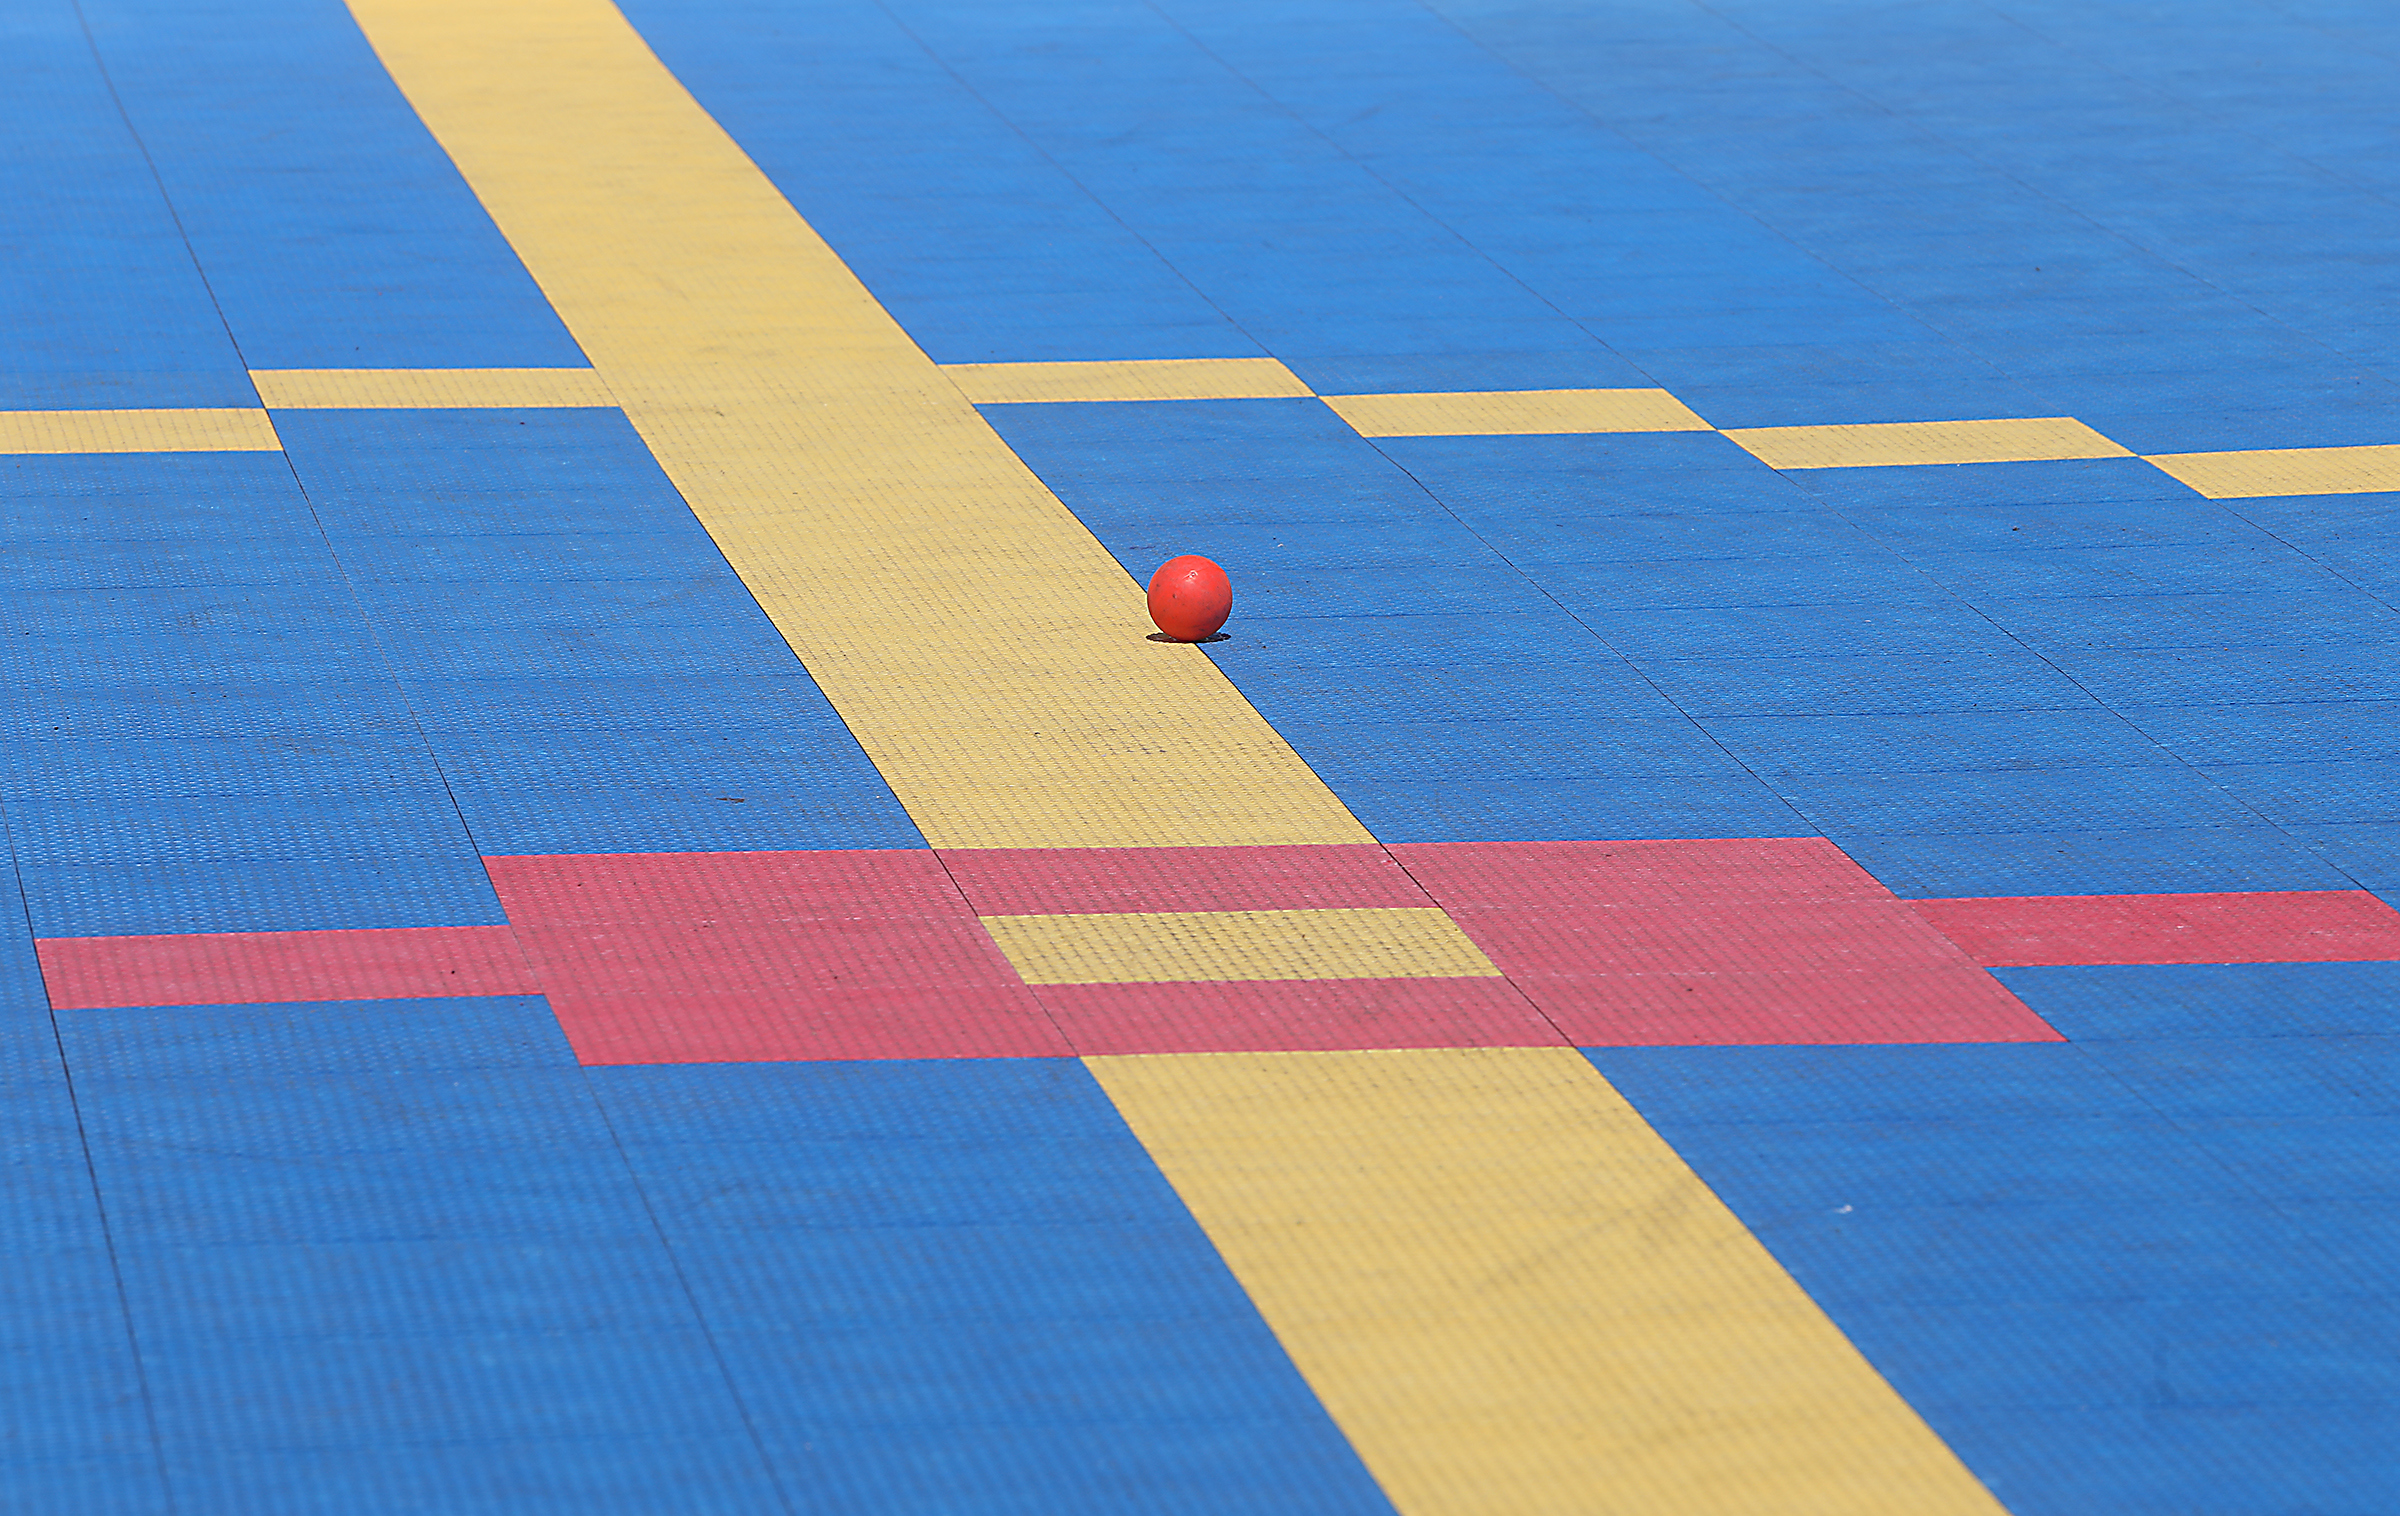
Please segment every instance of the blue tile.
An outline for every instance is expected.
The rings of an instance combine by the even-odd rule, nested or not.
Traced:
[[[1653,611],[1587,609],[1581,616],[1597,635],[1638,662],[1715,657],[1776,658],[1868,653],[1895,655],[2002,653],[2015,647],[2007,635],[1984,618],[1928,586],[1916,603],[1749,605]]]
[[[2296,633],[2287,617],[2261,628],[2260,638],[2229,648],[2224,640],[2160,650],[2056,647],[2050,654],[2061,671],[2106,704],[2127,707],[2379,700],[2400,698],[2400,669],[2384,646],[2321,644]],[[2231,629],[2238,639],[2244,628],[2237,621]]]
[[[1726,610],[1751,607],[1809,605],[1947,607],[1951,596],[1897,556],[1869,546],[1851,554],[1819,553],[1703,560],[1597,563],[1531,569],[1531,578],[1564,606],[1578,613],[1632,610]]]
[[[1845,775],[1790,774],[1775,779],[1776,789],[1830,834],[1897,836],[2253,825],[2262,818],[2186,768],[2152,762],[2138,765]]]
[[[2280,963],[2007,968],[1992,971],[2055,1027],[2077,1042],[2174,1037],[2350,1036],[2400,1033],[2400,965],[2385,963]]]
[[[504,924],[505,917],[479,859],[455,854],[447,856],[386,856],[370,859],[280,859],[269,861],[139,862],[93,865],[26,863],[18,868],[26,910],[38,936],[107,936],[197,932],[306,931]]]
[[[687,1330],[698,1320],[668,1250],[654,1237],[539,1242],[519,1239],[497,1247],[481,1240],[376,1239],[372,1241],[171,1248],[125,1252],[119,1261],[145,1346],[172,1355],[202,1356],[220,1347],[249,1343],[258,1354],[272,1353],[271,1344],[336,1340],[361,1357],[373,1358],[389,1339],[534,1337],[560,1339]]]
[[[547,1160],[579,1170],[589,1166],[565,1150],[607,1148],[607,1136],[578,1068],[516,1066],[503,1068],[456,1067],[435,1071],[350,1073],[317,1069],[291,1075],[252,1070],[200,1084],[181,1079],[111,1078],[84,1073],[76,1083],[83,1130],[95,1141],[136,1153],[182,1154],[209,1147],[223,1155],[307,1157],[334,1160],[416,1154],[432,1166],[504,1151],[561,1150]]]
[[[327,1447],[475,1440],[536,1441],[553,1438],[703,1434],[731,1423],[740,1414],[704,1333],[688,1328],[643,1332],[621,1330],[583,1334],[487,1333],[475,1335],[230,1342],[145,1353],[145,1370],[154,1387],[162,1443],[171,1449]]]
[[[1547,780],[1682,777],[1705,781],[1734,781],[1744,774],[1739,764],[1695,725],[1676,716],[1659,719],[1522,719],[1461,722],[1401,721],[1331,723],[1304,719],[1285,719],[1279,729],[1314,770],[1342,793],[1352,784],[1458,782],[1473,786]]]
[[[2128,721],[2186,761],[2201,764],[2239,764],[2289,762],[2381,761],[2400,757],[2400,702],[2345,702],[2319,705],[2230,704],[2212,707],[2139,708],[2126,712]]]
[[[7,200],[26,218],[12,241],[12,275],[0,305],[0,404],[13,410],[232,406],[256,403],[238,354],[216,315],[208,286],[182,244],[176,222],[87,38],[67,15],[27,12],[12,29],[10,87],[3,115],[16,148],[7,171]]]
[[[1317,392],[1326,395],[1576,389],[1653,388],[1657,381],[1633,362],[1595,343],[1581,348],[1523,352],[1333,355],[1320,357],[1285,354],[1286,364]]]
[[[1081,1501],[1101,1466],[1121,1479],[1217,1498],[1259,1467],[1280,1471],[1262,1509],[1383,1510],[1382,1500],[1201,1232],[1085,1071],[1070,1059],[700,1066],[594,1070],[593,1080],[772,1455],[838,1508],[936,1509],[1000,1457],[1006,1501]],[[1194,1459],[1205,1450],[1228,1460],[1212,1473]]]
[[[2002,770],[2048,770],[2103,766],[2174,765],[2177,760],[2113,712],[2088,710],[1708,718],[1702,728],[1754,771],[1764,775],[1823,774],[1926,774]]]
[[[1868,536],[1902,552],[1930,554],[1947,568],[1944,578],[1972,591],[1984,583],[1976,573],[1977,554],[2044,549],[2145,549],[2158,545],[2255,544],[2260,536],[2258,528],[2221,504],[2185,499],[2076,499],[1995,504],[1909,500],[1896,504],[1845,501],[1836,508]],[[2041,567],[2038,559],[2025,558],[2011,565],[2020,570]]]
[[[862,780],[835,790],[787,782],[784,792],[744,793],[746,784],[671,791],[538,789],[530,791],[460,789],[459,803],[479,851],[492,856],[516,854],[747,851],[923,847],[924,838],[881,783]]]
[[[75,1068],[105,1078],[215,1081],[221,1078],[488,1068],[572,1068],[575,1059],[546,1003],[535,996],[85,1010],[59,1013],[59,1034]]]
[[[175,226],[209,276],[208,293],[250,364],[260,368],[579,366],[582,356],[506,244],[346,16],[295,2],[253,15],[256,27],[226,30],[212,12],[137,0],[109,0],[91,13],[97,52],[176,212]]]
[[[2378,1456],[2339,1428],[2390,1399],[2389,1303],[2341,1298],[2361,1278],[2315,1247],[2226,1164],[2266,1158],[2243,1129],[2193,1126],[2185,1112],[2219,1085],[2300,1095],[2320,1085],[2261,1068],[2328,1063],[2307,1036],[2237,1044],[2117,1042],[2074,1047],[1608,1050],[1593,1060],[1749,1224],[1889,1380],[1999,1493],[2039,1510],[2075,1510],[2093,1489],[2021,1439],[2028,1422],[2112,1465],[2111,1508],[2268,1511],[2273,1495],[2345,1480],[2363,1491]],[[2149,1046],[2223,1049],[2208,1059],[2126,1064],[2126,1056]],[[2328,1409],[2302,1460],[2278,1455],[2301,1415]],[[2206,1447],[2218,1461],[2211,1482],[2194,1484],[2189,1456]],[[2153,1102],[2173,1090],[2185,1103],[2162,1113]]]
[[[241,795],[365,793],[439,783],[439,772],[421,739],[370,732],[328,735],[306,743],[233,738],[101,738],[63,737],[20,743],[0,756],[0,791],[11,797],[74,801],[136,800]]]
[[[1984,652],[1882,655],[1832,654],[1796,657],[1644,658],[1640,670],[1669,698],[1697,717],[1897,716],[1923,714],[2027,711],[2090,714],[2101,709],[2092,696],[2043,659],[2021,649]]]
[[[2322,826],[2295,826],[2290,829],[2293,836],[2321,856],[2329,870],[2338,869],[2346,882],[2389,894],[2400,891],[2400,826],[2384,823]]]
[[[1341,799],[1378,838],[1388,843],[1478,841],[1805,836],[1819,830],[1766,787],[1747,777],[1729,779],[1634,777],[1532,781],[1489,780],[1470,784],[1356,779],[1340,787]]]
[[[246,1446],[202,1441],[175,1445],[166,1464],[183,1509],[301,1516],[329,1509],[376,1511],[435,1510],[568,1516],[596,1510],[676,1507],[737,1516],[770,1516],[788,1509],[750,1434],[736,1431],[682,1435],[629,1432],[604,1436],[495,1439],[468,1437],[336,1447]]]
[[[2199,770],[2266,817],[2277,822],[2310,825],[2400,821],[2400,758],[2284,763],[2206,764]]]
[[[10,814],[20,859],[29,864],[192,864],[218,861],[431,859],[473,859],[475,851],[447,793],[436,787],[433,791],[349,796],[230,796],[141,802],[22,800],[11,803]]]

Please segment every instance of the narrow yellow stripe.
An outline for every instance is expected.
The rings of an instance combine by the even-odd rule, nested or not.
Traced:
[[[1191,1208],[1395,1505],[1412,1516],[1998,1516],[2000,1507],[1683,1162],[1573,1049],[1095,1058],[1086,1061]]]
[[[312,370],[252,371],[251,376],[267,406],[276,409],[560,408],[614,406],[616,402],[597,373],[587,369],[472,369],[468,370]]]
[[[1490,977],[1499,972],[1442,910],[1428,907],[1004,916],[982,918],[987,930],[1027,983],[1042,984],[1298,980],[1416,977]]]
[[[1308,397],[1312,391],[1278,360],[1263,358],[1187,359],[945,365],[944,369],[973,403],[1152,401]]]
[[[398,84],[460,169],[658,459],[934,845],[952,847],[1361,842],[1366,831],[1197,648],[1150,642],[1141,589],[985,424],[956,384],[924,355],[605,0],[354,0],[351,9]]]
[[[2286,495],[2334,494],[2400,491],[2400,445],[2342,447],[2149,455],[2146,460],[2210,499],[2223,499]]]
[[[1626,389],[1352,395],[1327,396],[1324,401],[1365,437],[1565,434],[1710,430],[1708,424],[1663,389]]]
[[[1731,429],[1723,434],[1774,468],[1789,469],[2040,461],[2133,456],[2130,451],[2072,418],[2041,418]]]
[[[279,451],[282,445],[264,410],[230,408],[66,411],[0,411],[0,454],[99,454],[170,452]]]

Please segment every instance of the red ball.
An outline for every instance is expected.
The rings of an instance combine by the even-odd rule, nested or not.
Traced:
[[[1154,622],[1169,639],[1182,642],[1198,642],[1210,637],[1225,623],[1232,606],[1232,592],[1226,572],[1211,560],[1195,555],[1182,555],[1167,561],[1153,574],[1148,587],[1148,608]]]

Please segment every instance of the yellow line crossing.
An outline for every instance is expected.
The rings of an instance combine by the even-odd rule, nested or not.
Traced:
[[[1361,842],[1366,831],[1199,651],[1146,641],[1141,589],[1010,450],[612,8],[598,0],[358,0],[351,8],[402,89],[462,171],[660,462],[935,846],[962,847]]]
[[[1143,641],[1139,591],[741,153],[603,0],[352,0],[368,37],[590,356],[599,375],[932,840],[945,846],[1367,841],[1363,829],[1199,653]],[[1986,1512],[1982,1492],[1668,1149],[1571,1053],[1525,1061],[1448,1051],[1377,1062],[1290,1056],[1097,1061],[1094,1066],[1406,1512],[1647,1511],[1791,1510]]]
[[[1131,360],[946,365],[942,369],[972,405],[1317,397],[1366,437],[1581,434],[1715,430],[1778,470],[2134,457],[2131,451],[2070,416],[1716,429],[1665,390],[1567,390],[1317,396],[1276,359]],[[251,372],[268,409],[521,408],[617,406],[615,395],[598,371],[578,369],[487,370],[289,370]],[[0,454],[278,450],[264,410],[0,411]],[[2400,444],[2138,455],[2209,499],[2400,491]]]

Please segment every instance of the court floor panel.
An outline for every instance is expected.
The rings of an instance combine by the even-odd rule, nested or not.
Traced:
[[[24,273],[0,298],[0,804],[23,908],[0,913],[0,1503],[42,1511],[1314,1512],[2268,1516],[2381,1510],[2394,1486],[2400,889],[2396,354],[2384,118],[2400,28],[2364,0],[2284,10],[2020,1],[2008,13],[1343,0],[967,2],[29,0],[11,20],[0,231]],[[1193,649],[1142,642],[1140,582],[1185,551],[1231,571],[1228,635]]]

